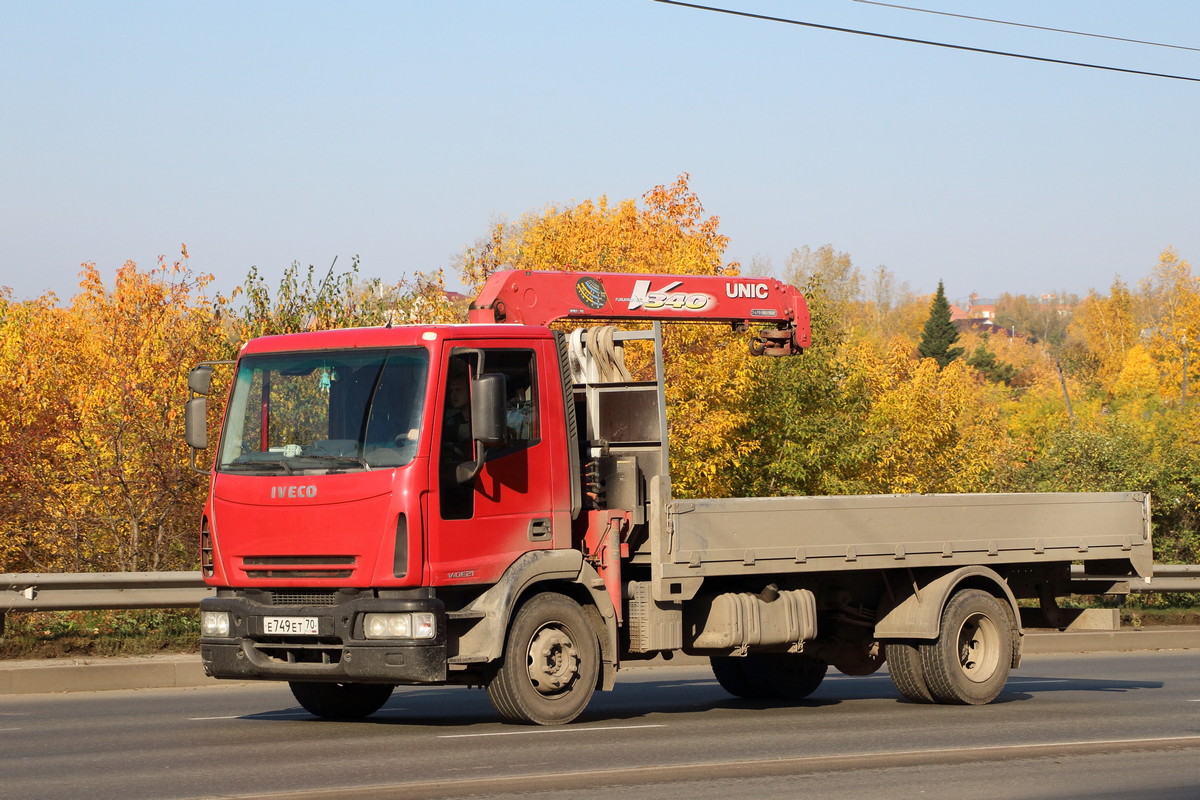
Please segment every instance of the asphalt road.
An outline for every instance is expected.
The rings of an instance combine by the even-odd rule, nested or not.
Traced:
[[[860,798],[865,796],[1027,798],[1196,798],[1200,790],[1200,656],[1196,651],[1029,656],[996,703],[983,707],[920,706],[901,701],[885,672],[861,679],[832,675],[808,701],[773,706],[730,698],[702,665],[622,670],[616,692],[599,693],[580,721],[557,729],[502,725],[482,691],[459,688],[400,689],[384,709],[365,722],[347,723],[316,720],[297,707],[285,685],[263,684],[0,697],[0,797],[13,799],[261,797],[337,798],[436,797],[699,800],[768,797]]]

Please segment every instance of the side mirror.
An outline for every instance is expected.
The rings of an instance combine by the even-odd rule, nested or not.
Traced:
[[[202,450],[208,447],[207,435],[207,403],[205,397],[200,396],[188,399],[185,409],[185,438],[188,445],[194,450]]]
[[[202,364],[193,368],[189,373],[188,378],[188,387],[194,393],[200,395],[208,395],[211,389],[212,373],[212,367],[206,364]]]
[[[482,469],[486,457],[485,448],[502,445],[507,441],[507,430],[505,406],[507,376],[500,373],[486,373],[471,382],[471,436],[479,445],[476,449],[476,458],[474,462],[465,462],[457,466],[455,476],[458,483],[465,484],[474,480]]]
[[[505,409],[506,387],[506,375],[499,373],[486,373],[472,381],[471,404],[471,437],[485,446],[495,446],[504,444],[507,440],[507,426]]]

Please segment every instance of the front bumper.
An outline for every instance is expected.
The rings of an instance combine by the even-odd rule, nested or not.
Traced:
[[[335,604],[309,605],[272,605],[269,593],[262,592],[238,596],[220,596],[201,600],[201,611],[223,611],[229,613],[231,628],[228,638],[202,637],[200,641],[201,658],[206,674],[214,678],[405,684],[438,684],[446,681],[446,616],[443,602],[433,597],[405,598],[376,598],[365,593],[345,595],[335,593]],[[362,633],[362,616],[369,612],[433,612],[437,631],[433,640],[367,640]],[[308,617],[317,619],[317,634],[310,636],[265,634],[265,617]]]

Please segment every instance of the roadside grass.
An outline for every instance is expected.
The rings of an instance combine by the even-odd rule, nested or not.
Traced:
[[[4,629],[0,636],[0,659],[32,659],[82,657],[129,656],[198,652],[199,624],[198,608],[184,609],[157,609],[33,612],[9,612],[4,615]]]
[[[1194,607],[1153,607],[1151,608],[1122,608],[1120,616],[1122,627],[1183,626],[1195,626],[1200,625],[1200,608]]]

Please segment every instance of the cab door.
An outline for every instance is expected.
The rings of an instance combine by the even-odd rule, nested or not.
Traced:
[[[522,553],[552,546],[555,506],[555,484],[563,484],[566,476],[553,474],[552,437],[545,435],[549,395],[547,379],[559,377],[547,359],[554,352],[538,341],[517,341],[499,348],[493,343],[456,342],[445,354],[440,368],[440,388],[434,447],[431,459],[428,556],[429,585],[492,583]],[[470,380],[483,373],[500,373],[506,378],[506,416],[508,438],[505,444],[484,449],[485,461],[479,474],[469,482],[459,483],[460,465],[473,463],[480,447],[470,439]]]

